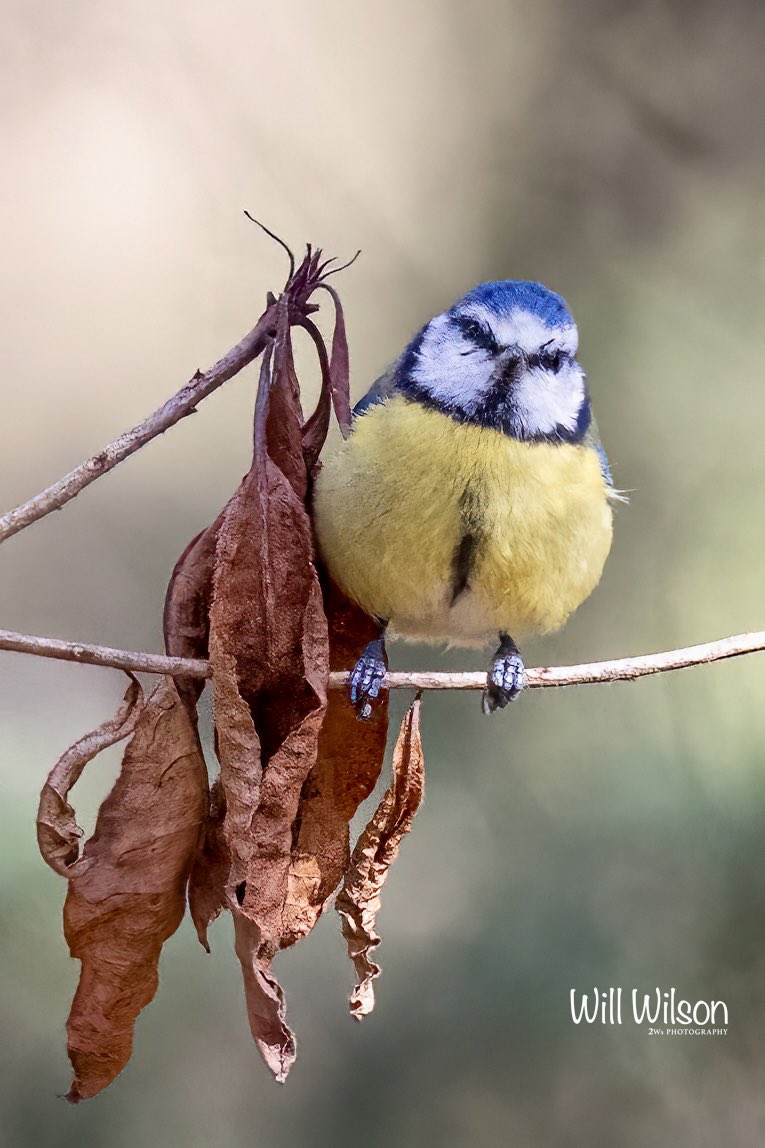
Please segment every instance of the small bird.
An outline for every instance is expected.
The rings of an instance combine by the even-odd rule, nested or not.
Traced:
[[[519,696],[526,676],[517,641],[558,629],[598,584],[612,541],[612,502],[620,499],[594,422],[584,373],[577,360],[578,330],[564,299],[537,282],[501,281],[482,284],[426,324],[356,406],[350,435],[320,469],[314,490],[314,512],[320,556],[334,581],[380,625],[380,637],[367,645],[350,676],[351,699],[362,719],[368,718],[387,671],[386,634],[438,644],[480,647],[499,637],[482,700],[488,714]]]

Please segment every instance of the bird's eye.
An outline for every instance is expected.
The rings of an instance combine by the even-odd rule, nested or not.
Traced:
[[[495,355],[499,349],[497,342],[492,332],[479,321],[468,316],[457,315],[453,320],[464,337],[475,345],[475,348],[484,350]]]
[[[540,356],[540,364],[544,369],[554,373],[558,373],[569,358],[562,350],[543,352]]]

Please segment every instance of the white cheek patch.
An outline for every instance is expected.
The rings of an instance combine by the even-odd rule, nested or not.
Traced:
[[[492,357],[461,334],[447,315],[440,315],[429,324],[423,337],[412,373],[412,378],[435,399],[449,407],[455,407],[472,414],[480,407],[482,399],[490,391],[493,368]]]
[[[560,350],[568,354],[575,355],[578,347],[578,331],[574,323],[564,327],[558,326],[550,327],[540,317],[522,309],[516,308],[506,314],[498,315],[482,304],[474,303],[460,310],[462,314],[468,315],[483,323],[492,331],[500,346],[516,346],[528,354],[537,352],[542,345],[550,344],[550,351]]]
[[[575,429],[580,410],[585,398],[584,376],[579,368],[573,366],[563,369],[556,375],[535,368],[526,372],[513,389],[512,400],[518,419],[527,435],[544,435],[553,433],[560,426],[571,432]]]
[[[480,421],[490,397],[494,398],[499,384],[497,356],[475,344],[453,321],[448,313],[432,320],[424,332],[411,372],[412,381],[446,411],[456,411]],[[508,385],[507,399],[520,433],[525,437],[553,435],[559,430],[574,432],[585,397],[584,377],[577,363],[569,363],[556,373],[537,367],[529,368],[522,377]],[[459,311],[461,315],[474,318],[491,331],[500,346],[518,347],[527,354],[537,355],[543,345],[551,354],[558,350],[573,356],[578,345],[576,326],[550,328],[537,316],[517,308],[506,316],[499,316],[482,305],[474,303]]]

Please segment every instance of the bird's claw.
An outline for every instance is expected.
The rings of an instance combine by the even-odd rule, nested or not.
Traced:
[[[380,638],[368,643],[353,669],[350,676],[350,699],[356,709],[357,717],[361,720],[367,720],[372,714],[372,701],[377,698],[384,682],[387,671],[387,659],[384,640]]]
[[[525,667],[519,652],[515,647],[501,646],[494,658],[487,679],[487,683],[482,702],[483,712],[488,715],[505,706],[518,697],[525,685]]]

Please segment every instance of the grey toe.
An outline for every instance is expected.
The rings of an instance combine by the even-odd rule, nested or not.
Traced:
[[[355,666],[350,675],[350,700],[355,707],[360,720],[366,720],[371,716],[372,710],[371,702],[379,696],[387,671],[387,662],[383,641],[379,639],[368,644]]]
[[[519,654],[511,653],[496,656],[487,677],[487,687],[483,694],[482,707],[485,714],[493,713],[499,708],[503,708],[518,697],[525,685],[525,670],[523,662]]]

